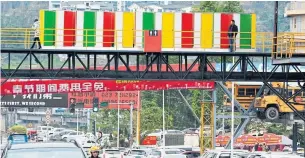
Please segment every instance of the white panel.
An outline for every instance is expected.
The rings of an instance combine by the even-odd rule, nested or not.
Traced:
[[[221,33],[220,35],[221,29],[221,14],[219,13],[215,13],[214,16],[214,48],[220,48],[220,41]]]
[[[162,13],[158,12],[159,13],[155,13],[155,29],[158,30],[162,30]]]
[[[235,24],[236,24],[239,30],[239,31],[236,37],[236,49],[240,48],[240,25],[241,27],[240,22],[240,14],[233,14],[233,20],[235,20]]]
[[[200,46],[201,42],[201,13],[195,13],[194,16],[194,48],[201,48],[201,44]]]
[[[182,13],[175,13],[174,26],[175,33],[175,37],[174,42],[175,40],[174,47],[175,48],[181,48],[181,42],[182,38],[181,40],[182,33],[181,35],[182,25]]]
[[[116,37],[115,41],[116,43],[116,47],[118,48],[122,48],[122,40],[123,32],[122,34],[123,26],[123,12],[115,12],[115,23]]]
[[[77,14],[76,18],[77,16],[76,25],[76,47],[83,47],[83,33],[84,17],[84,12],[82,11],[77,11]]]
[[[64,11],[56,11],[56,36],[55,41],[56,39],[55,47],[63,47],[64,35]]]
[[[103,45],[103,20],[104,22],[103,15],[104,15],[103,12],[97,12],[96,15],[96,47],[102,47]]]
[[[135,47],[138,48],[142,48],[142,35],[143,37],[142,31],[143,27],[142,29],[143,17],[143,13],[141,12],[136,12],[136,38]]]

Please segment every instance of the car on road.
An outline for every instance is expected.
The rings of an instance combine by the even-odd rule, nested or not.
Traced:
[[[186,151],[181,154],[186,155],[187,158],[199,158],[200,156],[200,151]]]
[[[78,132],[78,134],[75,130],[74,132],[71,132],[65,135],[63,135],[61,139],[64,141],[68,141],[68,143],[71,139],[72,138],[79,137],[77,136],[84,135],[84,133],[82,132]]]
[[[62,143],[47,142],[49,143],[29,143],[15,144],[9,143],[4,150],[2,154],[1,158],[70,158],[68,157],[75,158],[86,158],[85,152],[83,150],[80,145],[75,142],[76,143],[66,143],[60,142]]]
[[[123,158],[123,156],[120,151],[119,149],[104,149],[102,153],[102,157],[105,158]]]
[[[148,154],[145,150],[137,149],[134,149],[130,150],[125,153],[124,154],[124,158],[145,158],[149,155]]]

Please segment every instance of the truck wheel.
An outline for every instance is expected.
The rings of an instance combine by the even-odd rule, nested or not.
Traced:
[[[273,121],[278,119],[279,117],[279,112],[277,108],[273,107],[270,107],[266,110],[265,115],[268,120],[272,120]]]

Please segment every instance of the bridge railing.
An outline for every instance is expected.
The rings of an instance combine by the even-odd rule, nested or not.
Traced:
[[[78,49],[90,49],[94,48],[99,49],[110,49],[114,50],[129,49],[143,49],[143,30],[109,30],[87,29],[78,30],[74,29],[47,29],[43,30],[40,30],[40,38],[43,48],[60,49],[71,49],[71,47]],[[293,53],[305,53],[305,33],[279,33],[277,39],[278,43],[277,44],[278,48],[276,52],[271,52],[274,46],[273,41],[273,33],[267,32],[239,32],[235,41],[237,50],[242,51],[246,51],[250,49],[257,52],[264,52],[273,53],[273,56],[291,57]],[[162,48],[173,50],[187,49],[197,51],[211,51],[211,49],[228,49],[229,45],[229,39],[227,36],[228,32],[213,32],[191,31],[171,31],[173,30],[165,31],[163,29],[162,36]],[[1,48],[17,48],[26,49],[31,48],[35,32],[30,28],[1,28]]]

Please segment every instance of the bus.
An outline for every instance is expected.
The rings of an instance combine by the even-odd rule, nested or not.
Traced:
[[[258,93],[260,88],[263,84],[262,82],[234,82],[234,94],[235,99],[239,102],[244,109],[248,109],[252,101],[255,99],[254,107],[257,113],[257,114],[260,119],[267,119],[271,121],[277,120],[281,118],[287,118],[283,116],[288,116],[291,120],[295,119],[293,117],[294,113],[280,98],[273,93],[267,88],[265,88],[263,93],[259,97],[255,98],[256,94]],[[297,97],[302,100],[297,100],[299,104],[291,104],[300,112],[305,112],[304,103],[305,105],[305,92],[301,92]],[[286,93],[282,82],[273,82],[272,85],[280,94]],[[293,96],[291,95],[301,88],[297,85],[293,85],[289,83],[288,86],[288,96]],[[231,101],[225,94],[224,99],[224,104],[227,108],[231,108]],[[226,86],[231,92],[232,83],[227,83]],[[290,99],[291,102],[295,102],[294,99]]]

